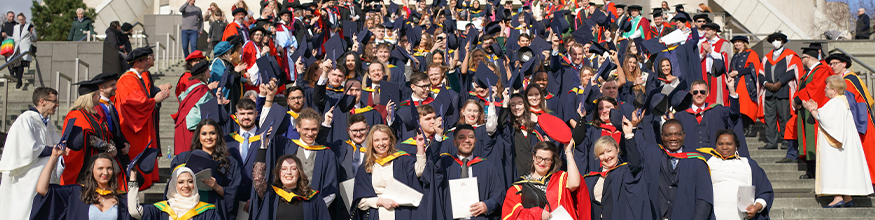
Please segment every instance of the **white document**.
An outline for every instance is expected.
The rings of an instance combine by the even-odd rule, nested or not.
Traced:
[[[687,37],[687,34],[686,34],[682,31],[678,29],[678,30],[673,31],[660,39],[661,41],[667,45],[676,44],[686,41]]]
[[[742,216],[737,207],[738,202],[739,183],[732,181],[723,181],[712,185],[716,189],[721,189],[719,190],[714,190],[713,205],[714,213],[718,220],[743,220]]]
[[[450,195],[453,213],[453,219],[465,218],[466,217],[471,217],[470,206],[478,202],[479,202],[479,196],[478,185],[476,177],[472,177],[470,178],[465,178],[449,180]]]
[[[354,189],[354,180],[356,179],[350,179],[348,180],[340,183],[339,188],[343,201],[346,206],[346,210],[350,210]]]
[[[548,219],[551,220],[572,220],[574,219],[563,206],[559,206],[551,212],[552,217]]]
[[[422,198],[422,193],[421,193],[406,185],[394,179],[386,188],[384,192],[380,197],[384,198],[391,199],[401,206],[409,206],[418,207]]]
[[[737,199],[737,204],[739,211],[746,212],[746,208],[751,205],[755,204],[755,186],[739,186],[738,188]]]
[[[203,180],[211,179],[212,177],[210,168],[207,168],[195,174],[195,181],[197,185],[198,189],[212,191],[213,189],[204,183]]]

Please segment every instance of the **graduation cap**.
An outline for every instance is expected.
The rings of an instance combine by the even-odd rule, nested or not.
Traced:
[[[205,60],[195,64],[191,69],[191,76],[196,76],[200,75],[204,73],[209,69],[210,63],[209,61],[205,61]]]
[[[59,144],[66,146],[65,142],[69,140],[69,138],[73,132],[74,128],[79,126],[74,126],[77,118],[74,117],[67,120],[68,121],[64,124],[66,125],[63,132],[59,142]]]
[[[410,131],[419,128],[419,114],[416,106],[412,103],[409,104],[411,105],[403,106],[396,112],[403,123],[403,129],[406,131]]]
[[[341,55],[346,52],[346,49],[344,40],[338,35],[335,35],[330,38],[323,44],[325,48],[326,57],[330,58],[332,61],[336,61],[339,57],[339,55]]]
[[[402,30],[406,27],[406,23],[404,21],[404,17],[402,16],[398,16],[393,22],[393,31],[396,30]],[[400,36],[396,36],[399,37],[400,39]]]
[[[631,5],[626,8],[630,11],[636,10],[641,11],[643,10],[643,7],[639,5]]]
[[[133,158],[128,166],[126,174],[129,174],[134,166],[138,166],[140,171],[146,174],[151,174],[155,169],[156,163],[154,163],[158,156],[160,150],[155,148],[151,148],[147,147],[144,151],[139,154],[134,158]]]
[[[243,16],[248,15],[248,12],[243,8],[237,8],[232,11],[232,16],[234,16],[239,13],[243,13],[245,15]]]
[[[129,53],[127,54],[126,59],[127,62],[131,63],[143,58],[147,57],[153,53],[153,51],[151,47],[142,47],[134,49]]]
[[[592,34],[591,29],[587,28],[580,28],[572,32],[572,35],[577,42],[581,44],[586,44],[584,43],[590,42],[595,38]]]
[[[715,23],[707,23],[703,25],[702,24],[702,29],[711,29],[716,31],[717,32],[722,32],[719,25]]]
[[[499,43],[496,42],[496,43],[491,44],[490,46],[493,52],[496,57],[502,57],[504,56],[502,47],[501,47]]]
[[[194,150],[191,151],[187,160],[185,166],[191,169],[195,173],[199,172],[206,169],[211,169],[212,172],[217,172],[218,167],[220,162],[213,160],[210,154],[202,150]]]
[[[422,17],[422,14],[419,13],[415,11],[411,11],[409,18],[410,21],[415,24],[418,24]]]
[[[383,23],[382,23],[384,27],[386,27],[388,29],[393,29],[394,31],[394,23],[392,22],[385,22]]]
[[[239,45],[243,43],[242,41],[243,39],[238,35],[233,35],[228,37],[224,40],[226,41],[233,47]]]
[[[588,19],[603,27],[610,27],[611,25],[611,19],[609,19],[607,15],[598,10],[597,10],[591,15],[592,16]]]
[[[495,82],[495,83],[499,82],[498,75],[495,74],[495,72],[488,68],[488,66],[482,61],[480,61],[480,62],[477,69],[475,77],[476,77],[480,85],[484,88],[490,89],[493,84],[491,83]]]
[[[380,95],[380,105],[387,105],[390,100],[396,104],[396,105],[400,104],[401,100],[401,92],[399,84],[392,82],[384,81],[380,83],[379,91]]]
[[[609,51],[600,44],[594,41],[590,41],[591,45],[589,51],[591,53],[597,54],[598,55],[602,55],[607,52]]]
[[[674,6],[676,10],[676,11],[680,11],[680,10],[684,9],[684,7],[685,3],[682,3],[678,4],[674,5]]]
[[[671,105],[675,111],[684,111],[689,108],[692,104],[692,96],[689,91],[684,89],[676,88],[669,94],[670,100]]]
[[[257,32],[262,32],[263,35],[268,32],[265,29],[260,26],[255,26],[255,27],[250,29],[249,33],[250,37],[254,35]]]
[[[785,45],[788,41],[787,36],[784,34],[780,32],[776,32],[769,35],[768,36],[766,41],[770,43],[775,40],[780,38]]]
[[[411,48],[415,48],[419,45],[422,38],[421,36],[422,34],[422,30],[420,26],[415,26],[411,28],[407,28],[406,34],[408,41],[411,45]]]
[[[820,54],[819,52],[820,48],[814,47],[802,47],[802,54],[805,54],[815,58],[817,58]]]
[[[551,44],[542,38],[535,36],[534,36],[532,40],[532,42],[530,46],[534,52],[536,56],[540,55],[542,51],[546,50],[550,50],[552,46]]]
[[[395,14],[399,7],[398,5],[393,2],[395,1],[390,1],[390,3],[387,8],[387,12],[390,14]]]
[[[622,129],[623,115],[619,109],[614,108],[609,111],[609,119],[610,123],[620,130]]]
[[[270,19],[263,18],[261,19],[257,19],[255,25],[258,27],[264,27],[262,26],[266,24],[270,24],[272,23]]]
[[[357,33],[356,36],[358,42],[363,44],[368,42],[365,40],[367,40],[372,37],[373,33],[367,29],[363,29],[363,30]]]
[[[845,68],[850,68],[852,63],[850,57],[842,53],[835,53],[830,55],[824,59],[828,63],[832,61],[833,60],[838,60],[845,63]]]
[[[436,109],[436,113],[438,117],[443,117],[455,114],[456,110],[454,105],[452,101],[453,99],[448,93],[442,92],[437,95],[432,103],[431,102],[432,106],[438,106],[438,109]]]
[[[271,107],[269,111],[261,114],[266,114],[265,119],[259,123],[263,124],[261,125],[257,132],[259,133],[263,133],[272,128],[273,128],[270,137],[262,137],[262,139],[270,139],[276,134],[281,134],[286,133],[290,125],[291,121],[286,119],[291,117],[287,114],[288,109],[281,106],[275,106]]]
[[[691,20],[688,14],[684,12],[680,12],[676,14],[672,19],[673,20],[679,21],[684,23]]]
[[[712,21],[707,14],[698,14],[693,16],[693,21],[695,21],[701,19],[705,19],[706,23],[711,23]]]
[[[586,137],[587,131],[588,133],[587,127],[589,126],[576,126],[571,132],[571,140],[575,142],[575,146],[582,144]]]
[[[562,120],[557,117],[550,114],[540,114],[537,119],[539,125],[550,138],[564,145],[570,142],[572,137],[572,133],[568,126]]]
[[[459,40],[454,33],[447,33],[446,38],[447,36],[447,45],[448,49],[455,49],[459,48],[460,44]]]
[[[275,78],[282,73],[282,69],[274,69],[274,68],[271,62],[270,56],[263,56],[257,59],[255,65],[257,68],[260,83],[264,84],[269,82],[271,78]]]
[[[200,105],[200,112],[202,119],[211,119],[217,122],[220,122],[221,116],[225,115],[221,113],[221,109],[219,104],[218,103],[216,98],[213,98],[208,100]]]
[[[74,85],[79,85],[78,90],[78,92],[80,96],[97,91],[99,91],[99,85],[103,83],[102,82],[98,82],[91,80],[86,80],[88,81],[84,81],[73,84]]]
[[[742,36],[736,35],[731,38],[730,42],[741,41],[746,42],[744,43],[749,43],[749,38],[746,36]]]
[[[660,43],[658,38],[652,38],[652,39],[644,41],[641,42],[641,45],[645,48],[647,52],[652,55],[656,55],[667,49],[667,46],[662,43]]]
[[[346,38],[351,39],[353,35],[357,33],[358,31],[358,25],[356,22],[348,20],[344,20],[342,23],[343,30],[344,36],[342,37]]]
[[[623,4],[615,4],[615,7],[618,8],[625,9],[627,5]]]
[[[495,35],[495,34],[500,32],[501,31],[501,27],[500,25],[501,21],[495,21],[488,23],[484,29],[484,34],[487,35]]]
[[[617,65],[613,63],[610,59],[606,59],[599,67],[597,71],[597,76],[602,78],[602,79],[606,80],[610,79],[610,75],[611,71],[618,67],[617,66]]]
[[[476,28],[468,28],[468,33],[466,36],[468,44],[469,43],[472,45],[476,45],[477,43],[479,32]]]
[[[561,37],[561,34],[570,27],[570,25],[567,20],[566,20],[562,11],[556,11],[558,12],[554,12],[554,16],[550,23],[550,25],[553,31],[556,35]]]

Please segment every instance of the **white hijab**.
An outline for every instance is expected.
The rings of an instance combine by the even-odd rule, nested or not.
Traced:
[[[181,167],[174,170],[172,178],[169,182],[169,185],[167,193],[167,200],[174,213],[178,216],[182,216],[191,209],[193,209],[199,202],[199,195],[197,187],[197,184],[193,184],[192,189],[192,194],[188,197],[184,197],[178,193],[176,185],[178,176],[185,172],[189,173],[194,179],[195,175],[192,170],[186,167]]]

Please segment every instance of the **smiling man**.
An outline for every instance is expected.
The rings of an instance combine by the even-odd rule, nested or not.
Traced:
[[[685,138],[689,152],[696,148],[714,146],[717,138],[716,134],[718,130],[725,129],[731,129],[740,116],[740,108],[738,102],[738,95],[735,89],[734,78],[730,78],[727,82],[729,92],[730,102],[729,106],[708,102],[706,101],[709,96],[708,84],[703,80],[692,81],[690,94],[692,95],[692,106],[685,111],[681,111],[674,113],[674,118],[680,121],[686,133],[691,134]],[[738,150],[743,155],[747,155],[747,150],[746,146],[740,146]]]
[[[499,217],[501,213],[495,211],[502,205],[505,196],[505,192],[503,184],[493,163],[485,162],[484,158],[478,157],[473,155],[477,140],[474,129],[471,125],[461,124],[456,127],[452,143],[457,147],[457,154],[453,155],[448,153],[443,153],[437,161],[434,172],[444,177],[441,190],[445,209],[443,213],[448,219],[454,217],[450,197],[450,180],[470,178],[475,178],[477,182],[478,194],[478,202],[468,205],[471,217],[463,218],[472,220],[479,219],[495,219]]]

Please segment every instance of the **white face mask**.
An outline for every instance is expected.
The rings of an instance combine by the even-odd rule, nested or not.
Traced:
[[[773,45],[774,49],[778,49],[782,47],[782,41],[778,40],[776,40],[772,42],[772,47]]]

